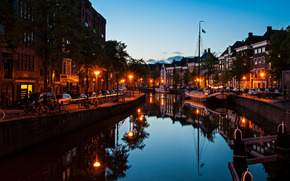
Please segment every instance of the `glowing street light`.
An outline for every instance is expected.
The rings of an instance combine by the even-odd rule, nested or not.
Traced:
[[[247,77],[243,76],[243,80],[247,79],[245,78]]]
[[[131,75],[128,76],[130,80],[133,78],[133,75],[129,74]]]
[[[97,89],[98,92],[99,90],[98,77],[98,75],[102,72],[98,71],[94,71],[94,73],[96,76],[96,84],[98,88]]]
[[[94,164],[94,168],[95,167],[97,168],[101,166],[100,162],[96,161]]]
[[[129,130],[128,135],[130,138],[133,137],[133,133],[134,132],[130,131]]]
[[[196,113],[199,114],[199,110],[197,108]]]
[[[265,74],[262,72],[260,74],[262,78],[263,78]]]
[[[264,78],[265,74],[264,72],[261,72],[260,75],[262,78],[263,79]],[[262,81],[262,88],[264,88],[263,80]]]

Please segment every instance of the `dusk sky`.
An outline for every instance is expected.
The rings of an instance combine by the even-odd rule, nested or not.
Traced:
[[[227,46],[231,45],[238,40],[243,40],[248,36],[248,32],[253,32],[254,35],[262,35],[265,33],[267,26],[272,26],[273,29],[279,29],[287,27],[290,23],[290,0],[278,0],[274,1],[266,0],[262,1],[254,0],[232,1],[234,0],[134,0],[91,0],[93,7],[106,18],[107,22],[106,40],[115,40],[120,41],[126,44],[128,53],[134,58],[138,59],[142,58],[150,63],[158,61],[167,61],[172,60],[172,57],[189,57],[198,55],[198,51],[197,47],[198,41],[198,25],[200,20],[203,20],[202,27],[206,32],[202,34],[203,44],[203,48],[209,48],[218,55],[224,51]]]

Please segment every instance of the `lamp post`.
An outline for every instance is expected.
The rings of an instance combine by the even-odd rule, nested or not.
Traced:
[[[133,87],[133,97],[134,95],[134,86],[132,82],[133,75],[132,74],[128,75],[128,76]]]
[[[97,94],[99,94],[99,88],[98,79],[98,75],[102,72],[98,71],[94,71],[94,73],[96,76],[96,82],[97,90]]]
[[[262,78],[262,88],[264,88],[263,79],[265,75],[262,71],[260,74],[260,75]]]

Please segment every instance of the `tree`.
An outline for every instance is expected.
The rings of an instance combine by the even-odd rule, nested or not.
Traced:
[[[0,3],[0,50],[4,48],[9,51],[13,53],[14,53],[19,46],[21,46],[21,44],[20,44],[23,34],[22,22],[20,18],[17,14],[17,10],[13,8],[13,6],[15,2],[7,0],[1,0]]]
[[[78,17],[76,7],[74,7],[70,4],[65,1],[53,0],[45,1],[35,1],[31,2],[26,6],[30,6],[28,13],[27,11],[28,17],[24,21],[28,26],[24,27],[27,32],[32,32],[37,38],[37,42],[34,47],[37,56],[38,56],[42,59],[44,87],[44,92],[47,92],[47,88],[48,80],[47,75],[48,69],[47,65],[62,62],[58,60],[64,56],[63,46],[71,41],[68,38],[71,34],[76,25],[74,17]]]
[[[89,79],[90,75],[94,75],[94,73],[93,73],[100,63],[100,61],[103,55],[103,50],[101,46],[95,37],[92,30],[86,27],[83,27],[82,35],[79,40],[75,40],[79,42],[75,43],[80,47],[78,47],[79,49],[75,51],[77,52],[72,53],[73,57],[74,57],[77,64],[77,69],[79,74],[86,77],[86,82],[85,93],[88,94],[89,83]]]
[[[231,74],[229,69],[225,69],[221,76],[221,81],[223,84],[227,84],[231,79],[231,77],[232,79]]]
[[[106,41],[105,48],[105,54],[104,58],[102,62],[102,67],[103,67],[107,69],[107,71],[112,71],[116,72],[117,85],[117,89],[118,89],[119,75],[120,74],[124,73],[128,66],[128,61],[129,55],[126,50],[127,45],[124,44],[124,43],[116,41],[117,40],[109,40],[111,41]],[[108,80],[108,73],[107,75],[107,82]],[[108,88],[108,81],[107,83],[107,90]]]
[[[174,86],[175,86],[180,83],[181,79],[179,73],[174,73],[173,78],[173,82]]]
[[[219,80],[220,80],[219,73],[218,71],[215,71],[212,78],[213,79],[213,83],[214,85],[218,84]]]
[[[151,79],[152,77],[154,84],[155,82],[155,81],[159,76],[160,78],[160,71],[158,67],[156,67],[151,74]]]
[[[134,73],[134,75],[138,78],[146,78],[146,77],[148,74],[148,66],[144,60],[142,59],[135,59],[131,57],[130,57],[128,65],[129,65],[129,67],[130,71]]]
[[[285,29],[281,28],[281,30],[276,32],[271,38],[270,52],[268,60],[269,63],[271,63],[271,68],[269,72],[273,79],[278,81],[281,80],[282,76],[282,71],[285,70],[290,70],[290,26],[289,26]]]
[[[209,80],[209,78],[214,72],[215,71],[215,67],[217,59],[211,52],[207,57],[202,66],[203,70],[207,70],[205,74],[205,86],[207,86],[206,83],[206,79]]]
[[[183,80],[185,85],[187,86],[190,80],[190,76],[191,74],[189,70],[187,68],[183,76]]]
[[[250,73],[250,62],[247,51],[241,51],[237,53],[237,55],[236,59],[234,59],[231,65],[231,71],[230,69],[231,77],[235,77],[238,82],[239,80],[239,91],[240,89],[240,84],[242,77]]]

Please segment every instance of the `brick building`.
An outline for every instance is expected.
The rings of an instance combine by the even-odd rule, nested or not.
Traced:
[[[12,106],[14,105],[29,92],[42,92],[44,85],[44,71],[41,58],[36,56],[34,46],[37,42],[37,36],[32,32],[26,32],[22,35],[21,42],[22,46],[15,51],[17,52],[13,54],[9,51],[5,49],[0,49],[0,105],[5,106]],[[48,80],[48,91],[52,91],[56,93],[69,92],[69,93],[78,92],[83,92],[82,85],[85,81],[80,80],[79,75],[76,75],[75,68],[76,65],[68,53],[64,52],[65,56],[62,60],[58,60],[61,62],[58,67],[48,65],[48,70],[47,74]],[[73,3],[79,3],[79,13],[81,21],[89,28],[93,29],[96,39],[104,46],[106,39],[106,19],[94,9],[88,0],[82,0],[80,1],[70,1]],[[29,12],[30,5],[26,1],[18,0],[10,0],[18,15],[23,19],[30,19],[33,17]],[[90,86],[94,85],[93,81]]]

